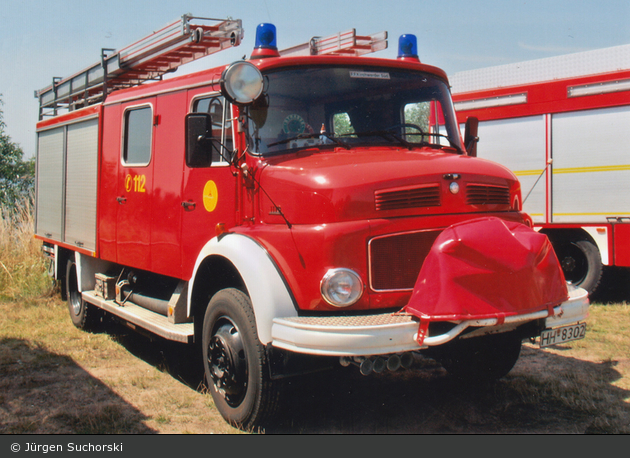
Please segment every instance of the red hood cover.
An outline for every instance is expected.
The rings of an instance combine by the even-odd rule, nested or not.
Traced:
[[[554,307],[568,299],[568,291],[564,276],[554,251],[546,235],[537,232],[522,224],[491,217],[473,220],[448,227],[437,238],[423,264],[410,301],[404,311],[418,317],[423,321],[469,320],[474,319],[498,318],[500,324],[506,316],[525,314],[546,309],[551,312]]]

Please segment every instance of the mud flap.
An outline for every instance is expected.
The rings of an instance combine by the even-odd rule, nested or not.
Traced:
[[[436,239],[422,267],[409,302],[403,311],[421,318],[417,341],[421,346],[427,334],[429,323],[435,321],[459,321],[495,318],[500,325],[506,317],[536,312],[546,309],[552,316],[554,307],[568,299],[567,284],[555,253],[546,235],[537,232],[525,225],[492,217],[473,220],[448,227]]]

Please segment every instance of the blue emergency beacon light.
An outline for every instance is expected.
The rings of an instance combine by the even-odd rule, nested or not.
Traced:
[[[280,56],[277,46],[277,37],[275,25],[268,23],[262,23],[257,26],[255,41],[255,47],[251,56],[253,58],[276,57]]]
[[[401,60],[406,60],[419,61],[417,46],[417,39],[415,35],[411,34],[404,34],[399,37],[399,41],[398,54],[397,58]]]

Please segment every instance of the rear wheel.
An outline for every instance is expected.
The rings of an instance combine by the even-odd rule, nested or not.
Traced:
[[[65,283],[67,303],[71,319],[73,323],[77,328],[88,331],[96,330],[101,321],[101,313],[97,308],[83,300],[78,287],[78,274],[76,264],[73,260],[69,260],[66,269]]]
[[[205,377],[216,407],[227,422],[245,430],[249,430],[263,425],[277,410],[279,393],[277,383],[270,379],[267,357],[265,349],[258,339],[254,314],[249,297],[239,290],[230,288],[219,291],[213,296],[206,311],[203,325],[202,342]]]
[[[520,355],[522,339],[520,335],[514,332],[505,333],[467,339],[463,339],[456,341],[444,348],[439,358],[440,362],[448,373],[461,380],[483,382],[497,380],[508,374],[516,363]]]
[[[541,231],[541,232],[547,235],[553,247],[567,282],[584,289],[591,295],[596,291],[600,283],[603,273],[603,266],[600,252],[594,240],[585,231],[573,230],[550,229]]]

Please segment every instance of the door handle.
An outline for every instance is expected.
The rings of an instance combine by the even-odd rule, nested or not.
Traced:
[[[123,204],[126,203],[126,198],[124,196],[120,196],[116,198],[116,199],[119,204]]]
[[[186,202],[182,202],[181,204],[185,211],[191,211],[195,210],[196,206],[196,203],[192,201],[184,201]]]

